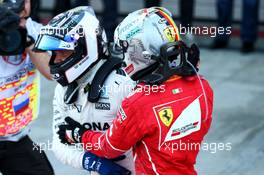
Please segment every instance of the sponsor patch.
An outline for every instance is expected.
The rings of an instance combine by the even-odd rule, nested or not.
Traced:
[[[187,136],[194,132],[199,131],[201,127],[201,112],[199,98],[197,98],[185,108],[177,119],[172,125],[169,131],[166,136],[165,141],[165,142],[182,138],[183,137]]]
[[[99,103],[95,103],[95,109],[104,110],[110,110],[110,103],[97,102]]]
[[[127,41],[129,39],[141,31],[142,30],[138,27],[137,27],[133,29],[126,35],[126,36]]]
[[[167,22],[168,21],[164,18],[161,18],[158,22],[159,24],[163,24]]]
[[[169,127],[173,120],[173,112],[171,107],[165,107],[161,109],[158,111],[158,114],[162,122],[165,126]]]
[[[179,128],[172,130],[172,134],[171,135],[172,137],[177,136],[183,133],[185,133],[192,129],[195,129],[197,126],[199,122],[193,122],[195,123],[191,123],[187,125],[180,128]]]
[[[82,105],[77,104],[73,103],[75,104],[71,104],[64,107],[64,111],[67,111],[65,112],[73,110],[77,110],[78,113],[81,113],[82,111]]]
[[[100,98],[105,99],[109,99],[108,91],[106,86],[104,86],[100,88]]]
[[[118,113],[118,119],[121,124],[124,120],[126,120],[127,117],[123,109],[122,108],[121,106]]]
[[[129,74],[134,71],[134,66],[135,65],[131,64],[125,68],[126,73]]]
[[[176,88],[178,89],[173,89],[172,92],[174,95],[177,94],[181,93],[183,91],[182,88]]]
[[[83,125],[86,129],[96,131],[104,131],[108,129],[109,127],[110,129],[110,123],[104,122],[92,122],[90,123],[84,123]]]

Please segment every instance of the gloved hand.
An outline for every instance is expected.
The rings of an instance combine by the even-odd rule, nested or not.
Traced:
[[[81,137],[83,134],[87,129],[78,122],[74,120],[70,117],[66,117],[65,120],[65,124],[60,125],[59,127],[59,131],[56,133],[58,134],[60,139],[63,144],[68,144],[81,143]]]
[[[0,6],[0,33],[1,31],[5,32],[17,29],[19,27],[20,19],[19,15],[18,15],[12,11],[6,8],[7,7]]]
[[[84,154],[83,161],[83,168],[89,171],[95,171],[99,173],[101,175],[130,175],[131,173],[130,171],[123,167],[115,163],[114,160],[112,160],[104,158],[99,157],[89,152],[87,152]],[[126,157],[119,156],[123,159]],[[119,159],[120,161],[120,158]]]

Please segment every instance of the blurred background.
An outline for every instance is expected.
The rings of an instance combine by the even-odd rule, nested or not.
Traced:
[[[204,175],[244,175],[263,174],[264,170],[264,128],[264,77],[264,1],[246,0],[236,0],[231,4],[226,0],[198,0],[194,1],[186,0],[163,0],[160,5],[166,8],[172,12],[178,25],[208,27],[222,25],[232,26],[232,32],[230,36],[214,37],[210,34],[190,34],[182,36],[183,40],[189,43],[195,42],[201,47],[201,64],[200,73],[208,79],[214,89],[215,95],[214,113],[212,126],[209,133],[206,137],[205,142],[210,143],[231,143],[231,150],[201,151],[198,157],[196,168],[199,174]],[[141,0],[116,0],[91,0],[89,3],[100,17],[105,28],[109,31],[113,30],[116,24],[128,13],[156,2],[152,0],[148,2]],[[35,142],[48,144],[52,139],[51,125],[52,121],[52,100],[55,83],[46,80],[42,77],[40,112],[39,118],[33,125],[31,135]],[[42,23],[46,23],[56,14],[79,3],[88,3],[88,1],[72,1],[70,6],[69,1],[60,0],[39,0],[40,4],[34,16]],[[68,166],[64,165],[55,158],[52,152],[48,150],[47,153],[52,163],[57,175],[84,175],[89,173],[84,171],[76,170]],[[110,31],[107,36],[112,36]],[[234,18],[230,18],[232,14]]]

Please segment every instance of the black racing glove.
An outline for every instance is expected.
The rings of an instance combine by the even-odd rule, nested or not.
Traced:
[[[19,15],[8,9],[6,7],[0,6],[0,32],[6,32],[17,29],[19,27],[20,19]]]
[[[67,144],[81,143],[81,137],[83,134],[87,129],[82,125],[78,122],[74,120],[70,117],[66,117],[65,120],[65,124],[60,125],[59,127],[59,131],[56,133],[58,134],[62,144]]]

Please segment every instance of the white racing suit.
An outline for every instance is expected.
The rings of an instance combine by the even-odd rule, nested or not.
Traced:
[[[124,71],[120,69],[112,71],[108,76],[104,84],[101,88],[103,90],[100,97],[99,101],[96,103],[92,103],[88,101],[88,92],[85,92],[84,88],[86,87],[87,83],[91,82],[95,74],[98,69],[103,63],[101,60],[91,71],[90,69],[91,74],[81,78],[84,79],[78,91],[78,98],[76,102],[72,104],[68,105],[64,103],[64,95],[67,87],[63,87],[58,84],[55,90],[55,94],[53,103],[54,107],[53,130],[53,140],[52,147],[55,154],[58,159],[64,163],[76,168],[83,169],[82,162],[84,153],[85,153],[81,145],[77,145],[73,146],[65,145],[61,143],[57,133],[59,124],[60,126],[64,121],[65,117],[69,116],[70,117],[86,127],[94,131],[101,131],[103,132],[109,128],[113,120],[116,116],[119,107],[124,97],[126,97],[134,86],[134,82],[126,75]],[[135,175],[132,149],[125,154],[126,158],[123,160],[115,162],[128,169]],[[95,172],[91,172],[91,174],[99,174]]]

